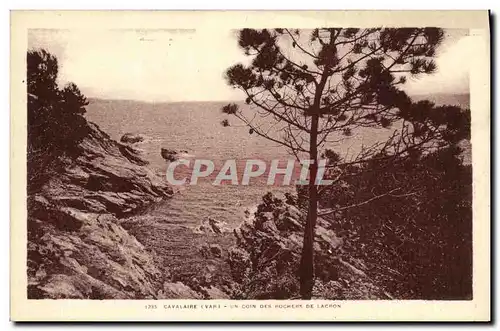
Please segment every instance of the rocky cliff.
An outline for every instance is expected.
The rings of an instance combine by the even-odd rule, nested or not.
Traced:
[[[28,195],[28,298],[33,299],[47,298],[102,299],[123,299],[156,298],[163,293],[163,275],[155,265],[151,256],[140,243],[119,224],[118,219],[141,210],[151,203],[170,197],[172,192],[162,179],[145,166],[146,162],[128,145],[114,141],[94,124],[88,123],[90,130],[86,138],[79,144],[77,157],[62,157],[57,173],[48,180],[39,191]]]

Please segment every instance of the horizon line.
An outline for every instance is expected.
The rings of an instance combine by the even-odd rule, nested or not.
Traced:
[[[155,100],[133,99],[128,99],[101,97],[87,97],[88,100],[116,101],[127,101],[131,102],[152,103],[191,103],[210,102],[214,103],[221,102],[219,103],[228,102],[245,102],[244,99],[209,100]],[[461,92],[455,93],[451,92],[423,93],[416,93],[409,96],[413,97],[429,95],[470,95],[470,91],[468,92]]]

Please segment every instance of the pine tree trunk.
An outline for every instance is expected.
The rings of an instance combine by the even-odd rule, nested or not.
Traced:
[[[313,115],[311,119],[310,152],[310,158],[314,163],[310,165],[309,190],[309,203],[306,224],[304,229],[303,248],[301,257],[299,273],[300,281],[300,291],[301,299],[311,300],[314,283],[314,237],[317,214],[317,191],[316,180],[318,168],[317,143],[318,115]]]

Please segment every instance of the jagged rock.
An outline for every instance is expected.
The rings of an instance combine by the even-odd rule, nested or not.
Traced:
[[[208,233],[222,234],[230,231],[225,222],[214,219],[214,218],[209,217],[206,219],[202,220],[202,224],[193,229],[194,232],[199,234]]]
[[[171,196],[172,190],[163,179],[144,166],[145,161],[139,161],[139,155],[130,160],[130,155],[123,155],[121,145],[111,139],[94,124],[90,123],[91,132],[87,138],[83,140],[79,147],[82,151],[80,156],[75,160],[64,160],[65,167],[59,174],[45,185],[40,193],[54,202],[67,203],[72,207],[90,211],[106,213],[111,211],[115,216],[122,216],[139,210],[152,203]]]
[[[161,156],[166,160],[172,162],[177,160],[178,156],[178,155],[177,151],[172,150],[165,148],[161,148]]]
[[[54,208],[47,200],[42,197],[38,197],[29,202],[30,213],[33,217],[38,218],[46,219],[48,223],[54,225],[56,229],[67,232],[76,231],[80,229],[83,224],[83,220],[78,217],[78,211],[71,208],[66,207]]]
[[[89,123],[89,135],[78,145],[79,157],[61,159],[62,167],[57,174],[49,179],[45,185],[28,196],[28,299],[50,298],[55,299],[67,298],[80,299],[128,299],[155,298],[163,282],[163,275],[155,265],[152,257],[140,243],[120,225],[117,218],[137,211],[156,201],[170,197],[173,192],[161,178],[145,167],[139,156],[130,157],[133,150],[113,140],[94,124]]]
[[[204,234],[210,232],[212,232],[211,228],[208,227],[204,225],[200,225],[194,228],[193,227],[193,232],[197,234]]]
[[[142,135],[138,134],[129,133],[126,133],[121,137],[120,141],[124,143],[128,143],[132,144],[144,141],[144,137]]]
[[[295,206],[286,203],[295,201],[289,197],[284,201],[268,194],[263,197],[263,201],[258,207],[253,217],[247,220],[234,230],[237,244],[229,250],[227,260],[230,266],[233,279],[240,284],[243,290],[242,297],[246,299],[282,299],[298,297],[298,278],[297,273],[302,249],[305,214]],[[347,255],[343,255],[342,250],[343,240],[329,229],[329,225],[323,218],[318,218],[315,231],[315,264],[316,284],[314,295],[319,298],[329,299],[350,298],[387,298],[387,294],[366,275],[363,264]],[[351,284],[355,284],[356,290],[351,290]]]
[[[209,247],[211,255],[216,257],[218,258],[222,257],[222,250],[220,246],[220,245],[213,244]]]
[[[203,297],[189,287],[184,284],[180,282],[172,283],[164,283],[163,290],[159,290],[158,299],[203,299]]]
[[[203,288],[203,290],[206,294],[205,300],[206,299],[212,300],[217,299],[230,299],[230,296],[222,291],[222,290],[216,287],[212,286],[209,288]]]
[[[109,215],[79,212],[77,216],[83,224],[79,230],[70,233],[62,232],[51,224],[40,219],[29,219],[30,223],[36,222],[29,230],[28,261],[28,274],[32,287],[37,288],[42,298],[58,298],[58,293],[63,297],[96,299],[115,298],[139,298],[155,294],[155,288],[160,285],[156,282],[160,275],[151,258],[140,243],[120,226],[115,224],[116,220],[113,216]],[[74,289],[69,296],[69,289]],[[64,280],[69,281],[66,285]]]
[[[138,150],[126,145],[119,145],[119,149],[122,155],[126,157],[129,161],[135,163],[139,165],[146,165],[150,162],[148,162],[140,157],[141,152]]]
[[[225,232],[225,223],[223,222],[221,222],[212,218],[208,218],[208,223],[214,233],[220,234],[223,232]]]

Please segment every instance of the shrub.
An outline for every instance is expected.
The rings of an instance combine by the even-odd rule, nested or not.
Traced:
[[[460,150],[452,146],[422,157],[418,160],[399,159],[388,162],[372,162],[356,169],[339,185],[330,187],[323,193],[321,203],[323,207],[349,206],[396,188],[401,189],[370,203],[339,211],[328,218],[332,230],[345,239],[345,249],[354,256],[362,259],[369,267],[371,277],[387,288],[395,297],[409,299],[470,299],[472,295],[472,175],[471,166],[463,165],[459,157]]]

